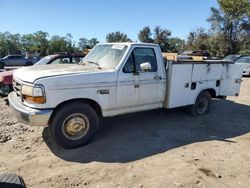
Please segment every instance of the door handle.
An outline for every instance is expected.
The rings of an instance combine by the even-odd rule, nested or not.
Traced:
[[[162,80],[162,77],[160,76],[154,76],[153,79],[156,80]]]

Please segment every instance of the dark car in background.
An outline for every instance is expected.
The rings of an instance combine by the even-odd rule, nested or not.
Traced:
[[[46,56],[41,59],[36,63],[32,66],[36,66],[50,64],[79,64],[79,62],[83,59],[86,54],[81,54],[63,53],[59,53],[55,54]],[[8,71],[0,72],[0,96],[5,96],[13,90],[12,85],[12,81],[14,70],[10,70],[12,71]]]
[[[7,67],[10,66],[30,66],[37,62],[38,60],[38,58],[27,57],[20,54],[15,54],[11,55],[8,55],[2,58],[0,58],[0,69],[4,69],[6,65]]]

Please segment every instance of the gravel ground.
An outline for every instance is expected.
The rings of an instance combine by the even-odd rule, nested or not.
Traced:
[[[151,111],[104,119],[103,124],[103,129],[96,137],[94,141],[87,146],[72,150],[66,150],[55,145],[49,136],[47,128],[39,127],[33,127],[18,123],[6,104],[6,99],[0,98],[0,172],[13,172],[22,176],[28,187],[123,187],[207,187],[215,188],[234,187],[249,188],[250,182],[250,78],[245,78],[242,84],[240,97],[230,97],[226,100],[214,100],[211,113],[201,117],[191,117],[187,115],[180,109],[169,110],[165,111],[161,110]]]

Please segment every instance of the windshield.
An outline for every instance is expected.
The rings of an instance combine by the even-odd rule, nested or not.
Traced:
[[[246,56],[248,57],[243,57],[237,60],[236,63],[250,63],[250,56]]]
[[[83,59],[80,64],[91,63],[95,64],[102,69],[115,69],[121,60],[126,51],[127,47],[126,45],[116,44],[102,44],[104,45],[99,45],[95,46],[87,56],[83,58]]]
[[[53,56],[49,55],[50,56],[46,56],[44,57],[36,63],[33,65],[44,65],[48,63],[49,61]]]

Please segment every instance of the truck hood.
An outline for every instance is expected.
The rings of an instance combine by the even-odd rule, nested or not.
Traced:
[[[97,69],[99,68],[95,65],[90,64],[86,65],[81,65],[73,64],[67,65],[69,64],[58,64],[56,65],[45,65],[33,66],[21,68],[15,71],[14,74],[14,79],[16,78],[25,82],[32,83],[36,80],[40,78],[42,78],[58,76],[73,74],[77,74],[87,72],[99,72],[104,70]]]

